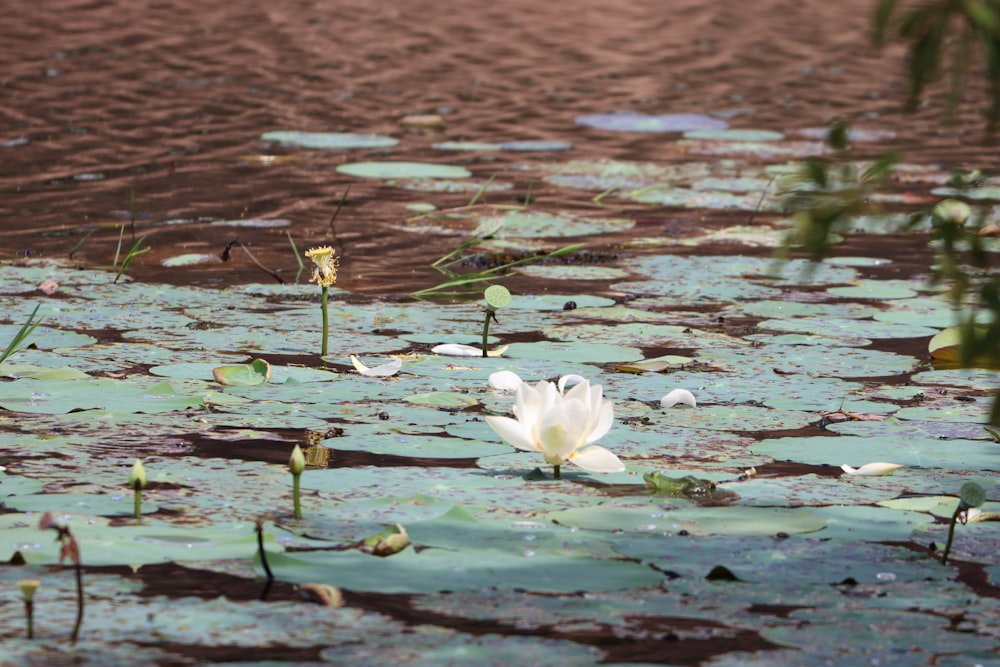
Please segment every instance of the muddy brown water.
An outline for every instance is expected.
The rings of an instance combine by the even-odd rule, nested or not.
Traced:
[[[342,254],[340,287],[372,296],[398,296],[440,281],[427,263],[455,245],[455,239],[410,235],[395,228],[409,202],[430,201],[442,208],[467,204],[469,195],[415,193],[341,175],[334,168],[346,162],[380,158],[462,164],[483,180],[493,175],[514,188],[487,198],[496,205],[522,201],[531,188],[537,209],[635,217],[639,235],[696,232],[701,226],[742,223],[748,215],[615,204],[614,212],[594,207],[592,193],[552,189],[531,178],[530,166],[546,160],[608,158],[668,163],[686,160],[669,135],[602,132],[573,123],[576,115],[631,110],[650,113],[728,113],[732,127],[781,130],[822,126],[838,114],[867,129],[893,130],[897,138],[860,147],[869,154],[890,148],[903,150],[908,161],[949,167],[997,168],[997,150],[983,141],[983,112],[988,99],[978,78],[955,126],[943,130],[939,98],[912,115],[901,113],[903,50],[897,45],[876,53],[868,41],[873,0],[716,0],[504,0],[493,2],[409,0],[405,2],[274,0],[228,2],[181,0],[31,0],[5,6],[0,23],[0,260],[31,256],[63,257],[92,231],[74,259],[84,266],[110,266],[135,191],[136,231],[151,247],[128,270],[135,279],[215,286],[270,279],[238,252],[230,263],[166,270],[161,260],[181,252],[219,253],[234,238],[248,245],[262,263],[291,278],[297,267],[284,229],[231,228],[209,225],[210,220],[284,218],[299,249],[334,241]],[[402,142],[388,151],[327,152],[276,147],[259,140],[271,130],[336,131],[389,134]],[[168,579],[183,589],[250,599],[257,584],[243,580],[200,580],[199,574],[173,565],[142,569],[148,587]],[[573,142],[573,152],[470,154],[435,151],[430,144],[444,140],[482,141],[541,140]],[[878,253],[895,261],[890,270],[908,276],[926,270],[926,243],[902,238],[883,241]],[[689,665],[726,650],[763,648],[763,640],[750,634],[726,644],[675,641],[672,656]],[[404,596],[356,595],[351,603],[419,622]],[[655,660],[662,649],[641,650],[599,633],[588,639],[620,660]],[[441,113],[446,127],[440,134],[414,134],[399,127],[405,115]],[[623,236],[584,238],[592,251],[627,257]],[[351,191],[332,238],[329,218],[348,185]],[[545,289],[545,283],[516,279],[511,289]],[[206,655],[207,649],[191,649],[193,657],[236,659],[239,655]],[[287,155],[293,159],[264,164],[260,155]],[[847,249],[867,250],[865,241],[850,241]],[[291,587],[279,586],[277,598],[292,596]],[[436,617],[441,625],[466,622]]]
[[[180,252],[218,253],[235,237],[249,245],[262,263],[292,277],[297,266],[284,229],[235,229],[204,224],[164,224],[172,220],[284,218],[299,249],[331,241],[329,218],[348,185],[351,194],[338,221],[336,241],[343,255],[340,286],[377,296],[405,293],[440,281],[426,265],[457,242],[450,238],[416,237],[393,228],[412,201],[432,201],[441,208],[466,204],[470,196],[415,193],[337,174],[338,163],[384,158],[463,164],[482,180],[494,174],[515,187],[487,198],[492,204],[523,200],[533,178],[523,168],[539,161],[567,159],[563,153],[463,154],[433,150],[434,140],[548,140],[573,142],[572,158],[610,158],[667,162],[682,160],[669,135],[613,133],[574,124],[576,115],[631,110],[651,113],[732,112],[731,126],[781,130],[820,126],[839,114],[866,128],[894,130],[898,138],[863,150],[902,148],[911,161],[986,168],[997,165],[997,155],[981,141],[985,96],[978,78],[957,125],[942,132],[940,99],[913,116],[901,113],[903,52],[899,45],[875,52],[868,43],[872,0],[716,2],[644,0],[480,3],[415,0],[399,3],[248,0],[244,2],[39,0],[6,8],[0,25],[0,257],[65,256],[90,230],[94,232],[73,258],[85,265],[110,265],[135,191],[136,231],[152,249],[135,260],[129,272],[136,279],[218,285],[270,279],[238,252],[230,263],[167,271],[161,260]],[[258,140],[263,132],[283,129],[385,133],[403,140],[393,150],[340,153],[276,147]],[[745,213],[711,213],[627,205],[614,212],[646,220],[641,234],[743,220]],[[536,208],[604,214],[591,203],[593,193],[553,190],[535,182]],[[409,134],[398,125],[402,116],[443,113],[446,129],[436,136]],[[295,159],[266,166],[253,158],[263,154],[292,155]],[[622,239],[590,238],[591,249],[611,248]]]

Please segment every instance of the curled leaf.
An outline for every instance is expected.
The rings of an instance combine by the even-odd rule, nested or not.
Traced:
[[[846,464],[842,465],[841,468],[846,474],[862,476],[881,476],[890,474],[904,466],[898,464],[883,462],[873,462],[865,464],[859,468],[854,468]]]
[[[272,370],[270,364],[262,359],[257,359],[249,364],[221,366],[213,369],[213,377],[219,384],[231,386],[253,386],[267,383],[271,379]]]
[[[300,594],[307,600],[326,606],[336,608],[344,605],[343,595],[340,589],[331,585],[315,583],[306,583],[299,586]]]
[[[362,375],[368,377],[388,377],[394,375],[400,371],[402,366],[402,361],[399,359],[395,359],[389,363],[370,368],[363,363],[355,356],[351,354],[350,359],[355,369]]]
[[[673,407],[679,403],[692,407],[696,407],[696,400],[694,396],[690,391],[683,389],[674,389],[660,399],[660,403],[661,407]]]

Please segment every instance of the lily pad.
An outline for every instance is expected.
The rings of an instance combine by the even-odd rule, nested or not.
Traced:
[[[729,126],[724,120],[701,114],[674,114],[654,115],[632,112],[619,112],[611,114],[601,114],[583,115],[576,117],[575,122],[582,125],[604,130],[627,132],[661,133],[674,132],[678,133],[712,129],[724,129]]]
[[[471,176],[471,172],[462,167],[428,163],[396,161],[394,162],[365,162],[344,164],[337,167],[337,172],[356,177],[380,179],[408,179],[421,178],[446,179],[465,178]]]

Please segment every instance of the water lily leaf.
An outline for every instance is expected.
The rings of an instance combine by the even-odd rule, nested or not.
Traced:
[[[70,367],[50,368],[28,365],[0,364],[0,376],[14,379],[25,378],[56,381],[85,379],[89,377],[86,373]]]
[[[598,507],[572,509],[549,513],[547,517],[559,524],[592,530],[611,531],[669,533],[675,534],[683,530],[692,535],[772,535],[780,532],[789,533],[810,533],[824,529],[826,521],[807,510],[778,508],[742,507],[738,506],[670,509],[666,511],[657,506],[637,507],[618,507],[606,504]]]
[[[494,151],[500,148],[499,144],[494,143],[470,141],[447,141],[432,144],[432,148],[437,150],[458,151]]]
[[[437,408],[452,409],[460,409],[479,404],[477,400],[467,395],[454,392],[450,392],[438,391],[418,394],[404,398],[405,401]]]
[[[787,320],[764,320],[757,325],[763,329],[835,336],[841,335],[862,337],[871,339],[898,338],[918,338],[934,336],[938,330],[926,326],[864,320],[820,317],[812,318],[801,317]]]
[[[633,112],[620,112],[611,114],[598,114],[576,116],[575,123],[603,130],[629,132],[687,132],[706,129],[725,129],[728,125],[724,120],[700,114],[676,114],[650,115]]]
[[[261,136],[261,140],[280,143],[286,145],[310,148],[340,150],[380,148],[392,147],[398,144],[398,140],[387,136],[372,134],[338,133],[328,132],[275,131],[265,133]]]
[[[882,437],[864,437],[844,436],[832,438],[825,436],[771,438],[765,439],[753,446],[753,453],[770,456],[777,460],[839,466],[843,461],[864,462],[872,459],[889,461],[909,467],[987,470],[1000,470],[1000,447],[993,443],[967,440],[942,440],[930,437],[919,437],[902,433],[894,435],[884,431]]]
[[[691,139],[713,140],[747,142],[774,141],[779,141],[783,139],[784,135],[778,132],[766,130],[738,129],[702,129],[690,131],[684,133],[684,138]]]
[[[116,494],[50,493],[17,496],[3,499],[3,506],[12,511],[41,514],[45,512],[86,514],[107,517],[134,516],[133,492],[129,491]],[[147,497],[143,501],[141,508],[142,515],[158,512],[158,505]]]
[[[338,451],[359,451],[408,457],[451,459],[476,458],[510,452],[510,447],[497,442],[493,442],[410,432],[402,432],[398,427],[391,432],[382,424],[352,424],[345,427],[344,436],[322,440],[324,445]]]
[[[364,162],[343,164],[336,167],[339,173],[362,178],[389,179],[407,179],[420,178],[447,179],[466,178],[471,176],[471,172],[462,167],[428,163],[396,161],[394,162]]]
[[[62,414],[77,410],[112,409],[117,413],[140,412],[150,414],[203,406],[203,399],[199,396],[186,396],[178,393],[166,382],[153,383],[131,379],[125,380],[115,380],[104,378],[93,378],[61,381],[24,379],[0,384],[0,406],[10,411],[46,414]]]
[[[328,583],[354,589],[386,593],[420,593],[490,588],[547,592],[574,592],[583,589],[601,591],[654,586],[663,576],[638,563],[592,558],[583,553],[563,555],[554,549],[509,551],[487,548],[454,550],[432,548],[416,551],[411,548],[385,560],[354,551],[314,552],[275,555],[268,558],[276,577],[283,581]]]
[[[253,386],[263,384],[270,381],[272,373],[271,365],[263,359],[257,359],[249,364],[222,366],[214,368],[212,372],[214,378],[220,385],[245,386]]]
[[[567,151],[572,148],[572,143],[564,141],[526,140],[521,140],[517,141],[506,141],[498,144],[499,148],[505,150],[527,152],[542,152]]]

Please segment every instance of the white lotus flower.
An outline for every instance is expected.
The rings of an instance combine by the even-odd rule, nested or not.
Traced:
[[[844,472],[850,475],[867,476],[881,476],[890,474],[904,466],[898,464],[882,462],[873,462],[865,464],[859,468],[854,468],[846,464],[842,465],[841,468]]]
[[[593,444],[610,430],[613,420],[613,407],[610,401],[604,401],[600,384],[592,386],[587,380],[583,380],[564,393],[549,381],[540,381],[534,386],[522,382],[517,390],[515,412],[516,418],[487,415],[486,420],[501,438],[518,449],[543,453],[546,462],[555,467],[555,477],[559,478],[560,466],[567,462],[571,462],[591,472],[621,472],[626,467],[613,453],[602,447]]]
[[[461,344],[443,344],[433,347],[431,351],[436,354],[450,356],[482,357],[482,348],[474,346]],[[488,357],[500,357],[509,347],[505,345],[493,350],[488,350]]]
[[[353,365],[360,374],[367,377],[388,377],[400,372],[402,365],[402,360],[396,359],[386,364],[370,368],[363,363],[355,356],[351,354],[350,358]]]
[[[693,394],[689,390],[677,388],[671,391],[661,398],[660,403],[662,407],[668,408],[678,404],[678,403],[687,405],[693,408],[696,407],[696,400]]]
[[[523,381],[516,373],[506,370],[491,373],[488,379],[489,388],[505,391],[516,391]]]

